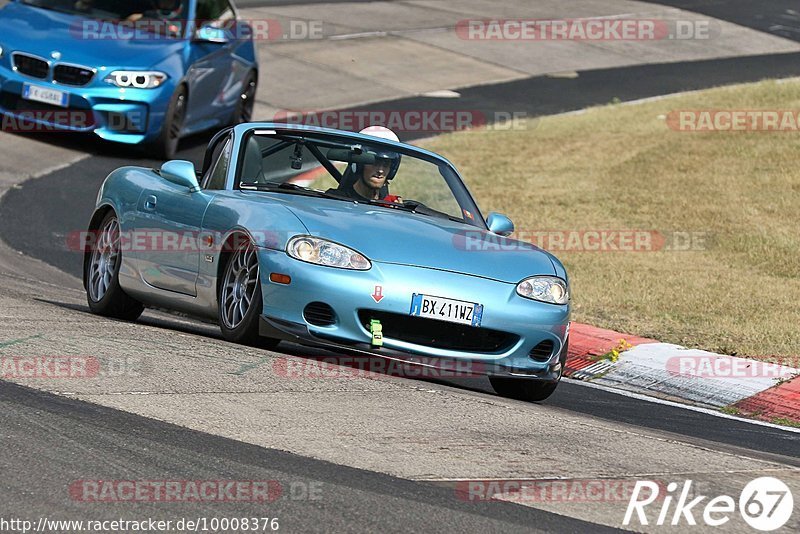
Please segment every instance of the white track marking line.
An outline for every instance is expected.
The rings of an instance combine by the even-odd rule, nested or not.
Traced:
[[[788,427],[774,424],[768,422],[743,418],[727,414],[714,410],[680,403],[648,396],[623,390],[600,385],[566,378],[561,379],[568,383],[600,390],[639,400],[693,411],[721,418],[733,420],[759,426],[767,427],[797,434],[800,434],[800,428]]]

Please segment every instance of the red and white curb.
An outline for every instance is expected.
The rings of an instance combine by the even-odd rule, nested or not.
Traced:
[[[669,400],[687,401],[696,406],[717,409],[728,407],[735,411],[769,420],[784,419],[800,422],[800,369],[774,363],[769,363],[693,349],[580,324],[573,323],[571,327],[569,352],[565,372],[566,377],[621,390]],[[619,352],[617,359],[609,357],[610,352],[620,346],[622,340],[633,348]]]

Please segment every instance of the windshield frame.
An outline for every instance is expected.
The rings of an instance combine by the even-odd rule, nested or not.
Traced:
[[[149,29],[147,25],[153,23],[180,23],[180,33],[172,38],[176,39],[186,39],[194,25],[195,9],[193,0],[179,0],[183,6],[181,16],[175,19],[143,17],[140,19],[130,21],[125,18],[117,18],[110,16],[75,10],[66,10],[55,7],[39,5],[40,0],[14,0],[18,3],[27,7],[60,13],[65,15],[87,20],[97,20],[117,24],[128,25],[132,25],[136,27],[141,31],[147,31],[150,33],[157,33],[155,30],[156,26]],[[234,14],[238,16],[235,11],[234,9]]]
[[[450,162],[440,156],[403,143],[387,142],[379,138],[358,136],[358,134],[318,129],[313,130],[285,128],[273,124],[269,126],[253,126],[241,135],[238,148],[236,163],[231,169],[233,173],[233,190],[242,190],[242,183],[239,179],[244,163],[244,156],[250,137],[254,135],[278,139],[294,138],[300,140],[306,140],[319,146],[327,142],[334,146],[349,146],[357,144],[366,144],[372,147],[382,147],[408,157],[419,159],[438,167],[441,179],[444,180],[455,200],[461,209],[462,219],[450,216],[449,220],[470,226],[488,230],[488,226],[478,206],[457,170]],[[379,203],[366,202],[362,204],[390,209],[394,208]],[[315,157],[337,181],[339,181],[316,154]],[[287,194],[288,192],[273,188],[269,193]],[[465,215],[465,210],[474,216],[471,220]],[[311,192],[316,189],[306,188]],[[246,186],[244,190],[250,190]]]

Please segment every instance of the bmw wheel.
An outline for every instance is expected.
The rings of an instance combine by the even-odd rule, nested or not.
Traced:
[[[110,212],[102,221],[96,242],[92,248],[86,252],[84,263],[84,285],[86,289],[88,305],[92,313],[125,320],[135,320],[140,316],[144,309],[142,304],[125,294],[119,283],[119,273],[122,260],[122,253],[120,243],[120,228],[116,213]]]
[[[255,72],[251,72],[246,78],[242,88],[239,100],[238,100],[232,124],[233,125],[249,122],[252,120],[257,86],[257,77]]]
[[[168,160],[174,158],[177,150],[186,116],[188,97],[186,87],[181,84],[173,95],[166,113],[159,137],[151,144],[152,152],[158,159]]]

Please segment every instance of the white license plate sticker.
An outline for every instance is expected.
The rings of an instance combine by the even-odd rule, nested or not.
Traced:
[[[23,84],[22,97],[25,99],[67,108],[69,100],[69,93],[50,88],[42,87],[26,83]]]
[[[410,315],[469,325],[479,327],[482,319],[483,306],[479,304],[446,298],[414,293],[412,299]]]

